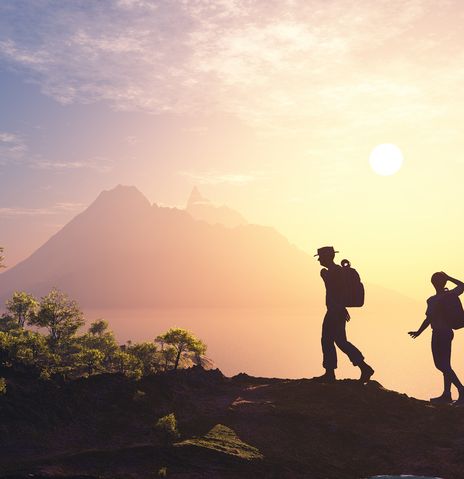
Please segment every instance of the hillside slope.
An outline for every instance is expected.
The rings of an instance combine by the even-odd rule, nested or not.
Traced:
[[[458,479],[464,477],[464,441],[462,435],[464,416],[461,409],[451,406],[435,406],[384,389],[376,381],[363,386],[354,381],[341,381],[331,385],[323,385],[310,380],[294,380],[255,378],[242,374],[228,379],[219,372],[193,368],[144,378],[137,382],[118,376],[97,376],[59,385],[32,381],[29,372],[15,373],[5,371],[9,387],[7,395],[0,398],[0,477],[23,477],[27,474],[41,474],[45,477],[85,475],[104,478],[153,478],[165,467],[170,478],[272,478],[359,479],[380,474],[413,474]],[[153,443],[151,427],[158,418],[172,412],[177,416],[181,436],[170,447]]]

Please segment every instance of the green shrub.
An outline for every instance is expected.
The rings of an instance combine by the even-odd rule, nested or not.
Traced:
[[[6,394],[7,389],[6,384],[6,380],[4,378],[0,378],[0,395],[2,395]]]
[[[179,437],[179,433],[177,425],[177,421],[174,413],[172,413],[162,417],[156,422],[154,427],[158,437],[165,445],[170,443]]]

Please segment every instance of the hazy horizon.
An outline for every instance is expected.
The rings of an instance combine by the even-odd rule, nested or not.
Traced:
[[[73,219],[88,208],[97,198],[96,198],[88,205],[82,206],[82,210],[73,214],[68,221],[62,226],[57,226],[55,231],[43,239],[27,253],[17,258],[14,257],[12,262],[8,254],[9,253],[8,246],[5,247],[5,253],[7,257],[5,268],[0,271],[0,275],[26,260],[36,251],[44,245],[57,233]],[[381,286],[405,297],[411,299],[425,301],[425,299],[433,293],[433,288],[427,278],[427,296],[423,297],[419,297],[411,292],[405,292],[390,285],[387,286],[381,282],[370,281],[367,277],[368,284]],[[210,220],[201,218],[202,210],[194,211],[189,211],[188,202],[186,199],[185,205],[178,206],[174,205],[167,205],[162,203],[150,202],[154,205],[158,205],[162,208],[172,208],[186,211],[191,214],[194,220],[210,222]],[[236,227],[233,225],[228,225],[226,221],[221,221],[220,214],[222,213],[219,209],[224,208],[229,209],[228,205],[216,203],[209,198],[203,197],[208,202],[204,205],[219,211],[217,219],[217,223],[229,228]],[[313,251],[308,251],[287,238],[290,242],[303,252],[307,254],[310,261],[313,256]],[[348,254],[341,252],[336,256],[336,261],[340,262],[343,257],[353,257]],[[312,270],[321,268],[315,259]],[[308,263],[308,282],[312,279],[309,275],[311,274],[310,265]],[[230,210],[231,212],[240,216],[240,212],[235,210]],[[122,185],[125,187],[134,187],[138,189],[135,185]],[[104,191],[112,191],[119,185]],[[193,186],[192,190],[198,190],[198,186]],[[426,289],[422,283],[421,288]],[[364,273],[363,280],[366,281]],[[277,230],[281,234],[283,233]]]

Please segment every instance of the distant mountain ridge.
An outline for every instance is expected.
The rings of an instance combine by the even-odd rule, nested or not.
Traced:
[[[88,208],[73,219],[28,258],[0,275],[0,300],[4,300],[16,290],[25,290],[37,295],[45,294],[53,285],[64,290],[86,307],[206,307],[302,305],[308,303],[307,255],[292,245],[272,228],[245,224],[232,228],[195,220],[188,211],[152,205],[136,187],[119,185],[113,189],[102,192]]]
[[[213,205],[211,201],[204,197],[201,194],[197,187],[194,187],[187,203],[186,210],[194,219],[202,220],[212,224],[220,224],[229,227],[233,227],[247,224],[247,222],[241,214],[225,205],[219,206]]]

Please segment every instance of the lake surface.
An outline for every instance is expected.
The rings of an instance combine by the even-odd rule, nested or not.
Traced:
[[[368,479],[418,479],[439,479],[441,478],[425,476],[403,475],[397,476],[396,474],[395,476],[389,475],[382,475],[378,476],[374,476]]]

